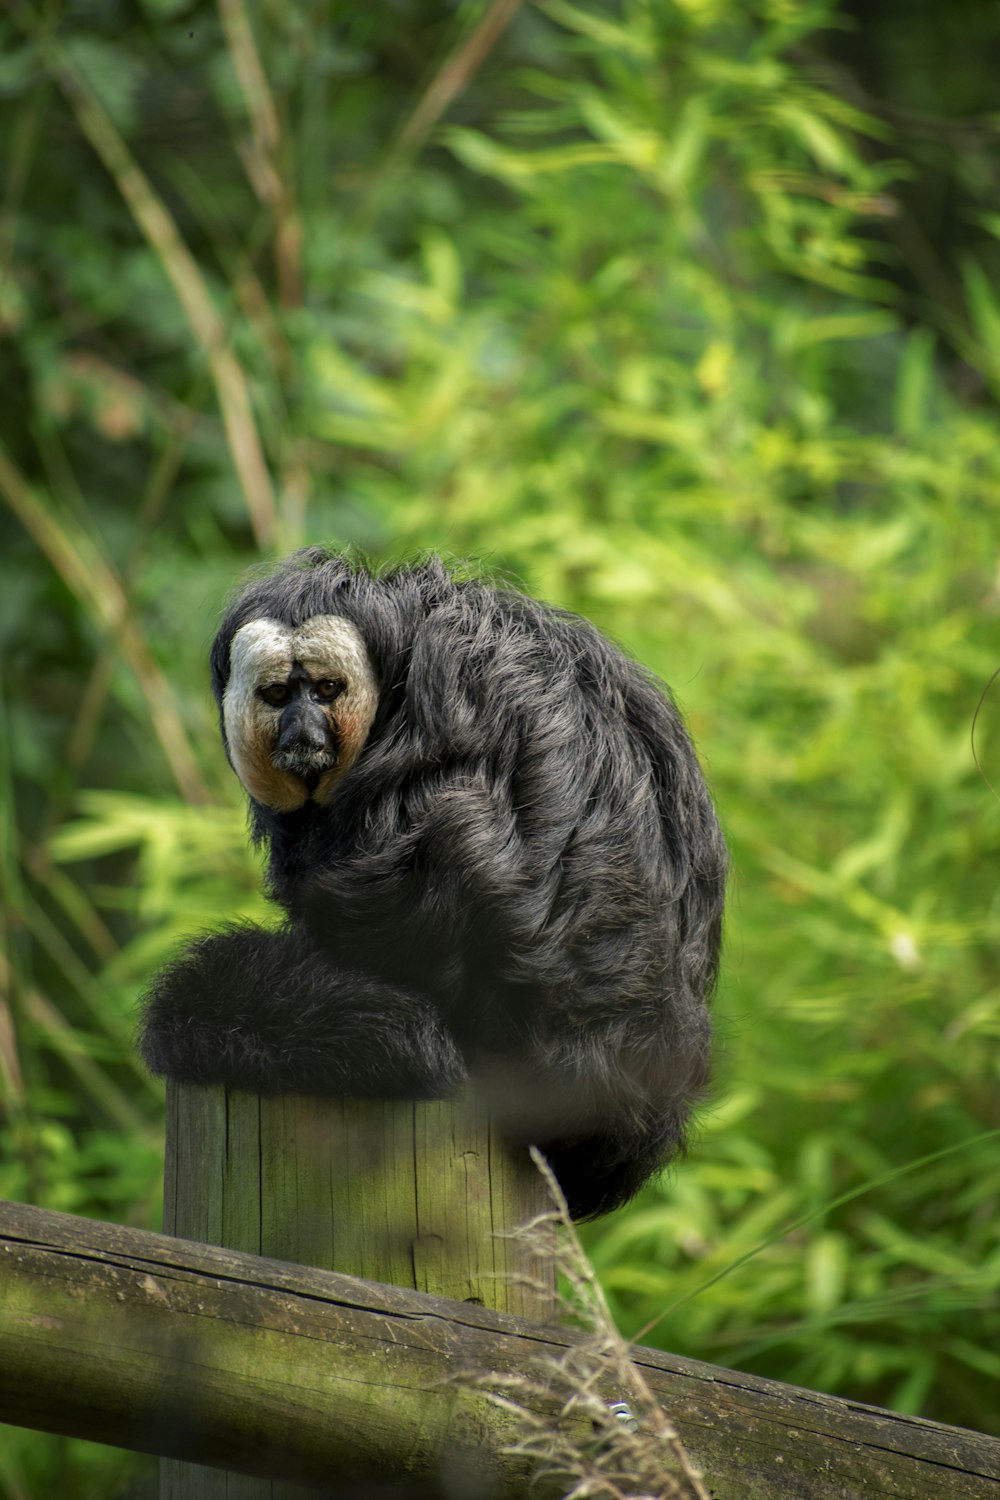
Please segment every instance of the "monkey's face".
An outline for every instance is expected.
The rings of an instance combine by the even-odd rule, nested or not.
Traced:
[[[245,789],[260,803],[281,812],[293,811],[311,798],[321,804],[359,756],[375,715],[378,694],[375,672],[361,636],[352,623],[338,616],[316,615],[295,628],[267,618],[250,621],[238,630],[232,639],[230,674],[223,698],[223,720],[232,763]]]

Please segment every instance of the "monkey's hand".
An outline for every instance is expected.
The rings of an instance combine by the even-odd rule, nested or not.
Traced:
[[[441,1097],[450,1093],[465,1079],[465,1066],[456,1044],[429,1000],[366,974],[337,969],[329,958],[292,927],[273,932],[246,924],[200,940],[158,974],[146,995],[137,1041],[140,1054],[152,1072],[190,1083],[220,1083],[252,1092],[407,1098]]]

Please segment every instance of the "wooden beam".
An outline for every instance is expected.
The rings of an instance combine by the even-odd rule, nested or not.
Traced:
[[[450,1493],[524,1497],[528,1476],[522,1460],[501,1451],[515,1434],[511,1417],[462,1376],[521,1373],[546,1356],[558,1359],[580,1336],[461,1302],[17,1204],[0,1204],[0,1417],[3,1421],[249,1473],[329,1485],[346,1478],[433,1485],[445,1466]],[[718,1500],[942,1500],[1000,1500],[1000,1440],[637,1347],[635,1357]]]

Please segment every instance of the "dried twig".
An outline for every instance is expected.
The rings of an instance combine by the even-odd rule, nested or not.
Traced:
[[[591,1336],[560,1355],[540,1358],[533,1369],[522,1374],[478,1376],[475,1384],[516,1421],[521,1434],[506,1450],[533,1460],[538,1478],[563,1485],[563,1500],[711,1500],[679,1435],[632,1359],[629,1346],[617,1328],[601,1287],[578,1238],[558,1183],[541,1153],[532,1148],[532,1156],[552,1195],[555,1209],[516,1232],[529,1238],[541,1253],[553,1257],[569,1285],[568,1309],[582,1322]]]

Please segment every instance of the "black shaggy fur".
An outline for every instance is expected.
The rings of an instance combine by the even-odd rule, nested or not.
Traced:
[[[509,1133],[546,1150],[576,1217],[592,1216],[622,1204],[681,1147],[690,1110],[706,1085],[710,1037],[706,1002],[715,983],[727,858],[711,801],[682,720],[663,687],[583,620],[512,592],[454,578],[438,559],[378,574],[315,547],[299,553],[239,593],[224,619],[212,649],[213,688],[220,703],[229,676],[231,638],[244,623],[263,616],[294,627],[315,614],[342,615],[357,625],[376,668],[380,693],[376,717],[360,758],[327,802],[282,814],[251,801],[253,835],[270,849],[269,888],[288,918],[279,932],[238,925],[199,941],[157,978],[147,999],[139,1045],[151,1070],[193,1082],[221,1082],[256,1091],[411,1097],[444,1096],[472,1075],[489,1091]]]

